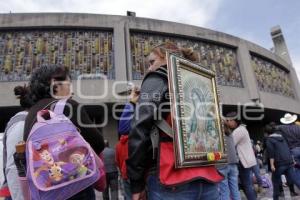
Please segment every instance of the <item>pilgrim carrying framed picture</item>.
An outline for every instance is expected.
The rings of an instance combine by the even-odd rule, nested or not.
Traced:
[[[221,120],[219,98],[216,81],[216,76],[214,72],[194,63],[170,53],[167,53],[167,58],[169,85],[172,119],[172,126],[174,133],[173,137],[175,157],[175,168],[193,167],[226,163],[227,161],[226,148],[224,142],[223,127]]]

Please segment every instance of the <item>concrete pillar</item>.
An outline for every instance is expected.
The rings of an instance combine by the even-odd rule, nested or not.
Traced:
[[[300,99],[300,92],[298,88],[299,88],[299,81],[296,75],[296,72],[294,68],[291,60],[285,40],[282,32],[280,26],[276,26],[271,28],[271,34],[274,45],[274,49],[275,53],[283,59],[289,64],[285,66],[290,70],[289,72],[292,80],[293,87],[295,91],[295,95],[296,99]]]
[[[245,41],[241,40],[239,43],[237,53],[239,66],[241,73],[244,87],[248,90],[249,98],[249,102],[260,103],[260,101],[259,90],[257,86],[257,82],[252,65],[251,64],[251,60],[250,53],[248,49],[247,43]]]
[[[274,49],[275,53],[283,59],[291,66],[292,66],[292,63],[285,40],[282,32],[280,26],[276,26],[271,28],[271,34],[274,45]]]

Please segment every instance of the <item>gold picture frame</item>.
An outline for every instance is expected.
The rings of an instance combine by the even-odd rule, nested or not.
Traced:
[[[170,98],[171,102],[172,123],[172,127],[174,131],[174,137],[175,167],[177,168],[192,167],[221,164],[227,162],[226,147],[225,148],[223,125],[221,121],[219,98],[216,81],[216,76],[214,72],[183,58],[171,53],[167,53],[167,60]]]

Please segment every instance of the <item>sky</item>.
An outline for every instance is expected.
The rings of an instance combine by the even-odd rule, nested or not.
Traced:
[[[253,0],[249,1],[233,0],[137,0],[0,0],[0,13],[35,12],[62,12],[85,13],[110,14],[115,15],[126,15],[126,11],[132,11],[136,12],[136,16],[177,22],[194,25],[226,33],[248,40],[268,49],[273,47],[270,31],[272,26],[280,25],[285,38],[294,67],[300,79],[300,39],[298,39],[300,32],[300,0]]]

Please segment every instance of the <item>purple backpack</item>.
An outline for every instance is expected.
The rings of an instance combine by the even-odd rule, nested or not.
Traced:
[[[32,128],[28,137],[27,142],[26,149],[27,175],[31,199],[54,200],[52,199],[61,200],[68,199],[84,189],[95,183],[100,178],[99,167],[102,163],[91,147],[80,134],[75,126],[63,113],[66,102],[66,99],[58,101],[58,102],[55,106],[54,112],[50,110],[42,110],[37,113],[37,121]]]

